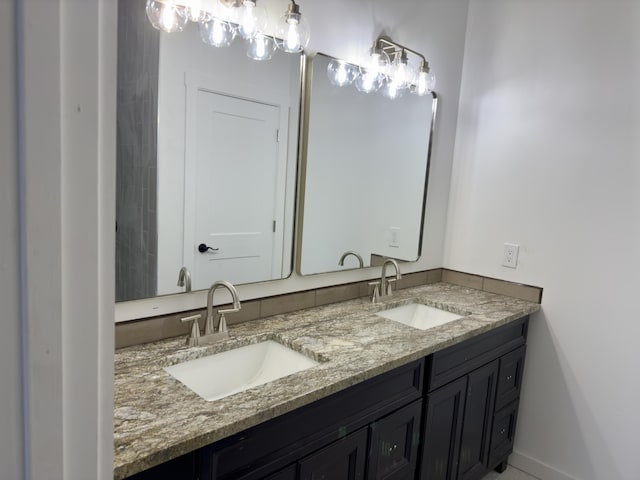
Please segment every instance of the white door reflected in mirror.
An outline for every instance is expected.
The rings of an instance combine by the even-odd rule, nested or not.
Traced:
[[[235,284],[281,278],[283,270],[282,261],[282,227],[284,211],[282,203],[278,197],[277,185],[284,183],[286,170],[279,166],[278,151],[279,107],[212,92],[199,83],[195,86],[188,85],[186,170],[185,178],[184,265],[192,265],[192,285],[195,290],[209,288],[212,278],[223,278]],[[201,253],[197,247],[201,242],[212,247]],[[247,141],[246,134],[251,131],[251,141]],[[273,229],[280,224],[280,230]]]

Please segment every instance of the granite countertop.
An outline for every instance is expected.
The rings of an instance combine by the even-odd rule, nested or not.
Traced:
[[[186,347],[184,337],[118,350],[115,355],[114,478],[118,480],[229,436],[380,374],[539,310],[539,304],[444,283],[437,283],[398,291],[376,305],[364,298],[274,316],[230,327],[230,339],[222,343],[199,347]],[[319,365],[284,378],[211,402],[205,401],[164,371],[162,367],[267,339],[273,339],[319,361]],[[422,303],[468,316],[443,325],[423,331],[377,316],[375,312],[412,302]]]

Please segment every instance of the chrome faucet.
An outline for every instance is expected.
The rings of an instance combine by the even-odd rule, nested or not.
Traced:
[[[377,303],[379,298],[393,294],[392,293],[391,283],[398,280],[402,277],[399,266],[396,260],[391,258],[386,258],[382,264],[381,277],[379,281],[369,283],[369,285],[373,285],[374,289],[372,297],[372,302]],[[386,272],[387,263],[393,265],[395,269],[395,278],[390,280],[387,279]]]
[[[185,287],[185,292],[187,293],[191,292],[191,275],[187,267],[183,266],[180,270],[177,285],[181,287]]]
[[[182,322],[193,322],[190,334],[186,343],[190,346],[196,346],[210,344],[222,340],[228,339],[229,335],[224,314],[240,311],[241,307],[237,292],[234,286],[229,282],[223,280],[214,282],[208,291],[207,298],[207,315],[205,325],[204,333],[200,333],[199,320],[202,315],[198,314],[192,315],[181,319]],[[217,329],[214,325],[213,318],[213,294],[218,287],[224,287],[231,293],[232,299],[232,308],[218,310],[218,324]]]
[[[344,266],[344,260],[345,260],[347,256],[351,255],[355,256],[358,260],[359,264],[359,268],[363,268],[364,264],[362,257],[356,252],[354,251],[347,251],[342,254],[338,264],[340,266]]]
[[[227,332],[226,320],[224,314],[227,313],[231,313],[239,311],[241,307],[236,288],[229,282],[222,280],[213,283],[211,287],[209,288],[207,296],[207,319],[206,319],[204,335],[207,335]],[[228,309],[222,309],[218,310],[218,323],[217,330],[214,325],[213,318],[213,297],[215,290],[220,287],[224,287],[229,291],[232,297],[232,308]]]

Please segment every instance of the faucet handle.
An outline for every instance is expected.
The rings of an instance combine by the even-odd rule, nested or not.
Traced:
[[[398,280],[395,278],[389,278],[391,279],[387,279],[387,284],[386,295],[391,295],[392,293],[392,283],[394,283]]]
[[[369,286],[374,286],[373,294],[371,299],[372,303],[378,303],[380,295],[380,290],[381,282],[379,281],[373,281],[368,283]]]
[[[181,318],[181,322],[184,323],[191,321],[193,321],[190,335],[187,339],[186,344],[190,346],[197,346],[199,341],[200,335],[199,319],[202,317],[202,314],[197,314]]]
[[[234,308],[222,309],[217,310],[217,313],[222,315],[226,313],[234,313],[240,311],[241,307],[239,306],[238,308],[232,307]]]
[[[224,316],[225,311],[221,310],[218,311],[219,316],[218,329],[218,333],[223,333],[228,331],[225,315]],[[230,311],[238,311],[233,309]]]
[[[227,327],[225,315],[227,313],[234,313],[240,311],[241,307],[238,302],[237,308],[235,307],[230,308],[226,309],[221,309],[217,310],[218,315],[219,319],[218,326],[218,333],[227,332]]]

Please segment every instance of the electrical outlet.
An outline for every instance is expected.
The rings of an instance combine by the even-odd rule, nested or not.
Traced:
[[[506,267],[512,268],[516,268],[517,264],[519,249],[519,245],[506,243],[504,245],[504,255],[502,265]]]

